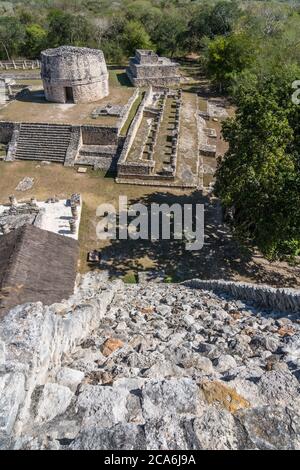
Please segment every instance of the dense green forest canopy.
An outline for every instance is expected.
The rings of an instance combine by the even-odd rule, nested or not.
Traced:
[[[293,82],[300,79],[300,1],[204,0],[31,0],[25,1],[0,1],[0,59],[9,59],[17,57],[37,58],[42,48],[53,47],[65,44],[101,48],[104,52],[107,61],[113,63],[126,63],[136,48],[151,48],[162,54],[172,57],[184,56],[190,53],[196,53],[203,72],[211,81],[212,86],[219,92],[228,94],[236,106],[236,116],[224,123],[223,134],[229,145],[229,149],[219,165],[217,173],[216,189],[234,231],[241,240],[256,246],[271,259],[288,256],[300,256],[300,105],[292,101]]]
[[[53,47],[64,44],[102,48],[109,62],[119,62],[128,58],[136,47],[151,47],[159,52],[170,56],[202,51],[208,41],[218,36],[229,36],[233,31],[238,32],[242,31],[253,35],[257,39],[263,35],[273,35],[293,27],[297,34],[295,22],[299,19],[300,3],[296,1],[286,2],[275,1],[219,0],[79,0],[30,0],[28,1],[0,1],[0,58],[4,59],[19,56],[36,58],[43,47]],[[226,74],[231,72],[227,69]]]

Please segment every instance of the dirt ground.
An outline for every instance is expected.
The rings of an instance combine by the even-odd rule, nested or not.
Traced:
[[[15,194],[18,200],[28,200],[34,195],[41,201],[55,194],[61,198],[70,196],[74,192],[81,192],[83,199],[83,210],[80,231],[80,243],[81,247],[79,269],[82,273],[94,268],[86,263],[87,252],[99,248],[106,263],[105,268],[109,269],[111,276],[123,276],[127,273],[150,269],[163,272],[175,281],[198,277],[206,279],[221,278],[263,283],[281,287],[285,286],[300,287],[300,269],[284,263],[271,263],[264,259],[257,253],[252,253],[240,248],[237,242],[233,240],[229,231],[222,223],[221,210],[217,201],[203,195],[200,191],[160,190],[156,188],[116,184],[112,178],[90,169],[87,174],[78,174],[74,168],[66,168],[58,164],[42,165],[35,162],[18,162],[9,163],[0,162],[0,202],[7,202],[9,194]],[[104,202],[118,206],[118,195],[127,195],[130,203],[141,202],[149,206],[153,203],[173,203],[188,204],[201,203],[205,204],[205,244],[203,250],[192,252],[185,250],[184,242],[180,240],[160,241],[140,240],[136,241],[128,240],[98,241],[96,235],[96,226],[99,219],[95,216],[98,205]],[[34,186],[30,191],[16,193],[15,189],[20,180],[26,176],[34,177]]]
[[[17,99],[0,108],[0,120],[4,121],[25,122],[50,122],[66,124],[81,124],[104,125],[112,126],[116,124],[118,117],[104,116],[93,119],[91,116],[92,111],[99,106],[103,107],[107,104],[126,105],[128,101],[134,92],[134,88],[122,86],[116,84],[116,75],[115,72],[110,81],[110,94],[101,100],[96,102],[80,104],[60,104],[47,102],[45,99],[41,81],[37,80],[33,82],[31,91],[24,95],[20,95]]]

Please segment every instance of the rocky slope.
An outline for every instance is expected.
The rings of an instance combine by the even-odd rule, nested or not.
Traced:
[[[109,283],[96,275],[88,275],[74,296],[63,304],[44,307],[40,304],[18,307],[2,321],[0,351],[0,447],[15,449],[300,449],[300,319],[299,314],[258,309],[254,306],[224,295],[180,285],[151,284],[126,286],[119,282]]]

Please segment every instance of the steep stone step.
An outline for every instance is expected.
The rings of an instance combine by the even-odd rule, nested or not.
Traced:
[[[31,158],[39,158],[43,157],[43,159],[49,158],[49,159],[53,157],[57,157],[61,159],[64,158],[61,154],[57,152],[58,153],[51,152],[51,154],[48,153],[50,152],[39,152],[38,155],[38,157],[36,157],[36,153],[32,153],[31,156]],[[27,151],[22,151],[18,152],[18,158],[21,157],[28,157],[29,152],[30,154],[29,150]]]
[[[34,145],[34,142],[32,143],[27,143],[21,142],[22,146],[22,148],[33,148],[31,147],[35,146],[36,149],[41,150],[50,150],[50,149],[54,151],[57,149],[59,151],[61,151],[63,149],[67,150],[67,146],[63,145],[56,145],[55,141],[51,146],[47,145],[39,144]],[[20,142],[17,143],[20,145]]]
[[[26,152],[24,151],[22,152],[18,152],[16,156],[17,159],[38,160],[50,160],[48,161],[54,160],[64,162],[65,158],[65,155],[51,153],[49,152],[45,152],[43,153],[35,151],[31,151],[27,150]]]
[[[71,126],[65,126],[42,124],[22,124],[21,126],[16,149],[16,159],[29,160],[46,160],[60,162],[64,162],[67,150],[70,143],[71,133]]]
[[[90,157],[105,156],[113,156],[116,154],[118,146],[114,145],[82,145],[79,152],[79,156],[85,157],[90,156]]]

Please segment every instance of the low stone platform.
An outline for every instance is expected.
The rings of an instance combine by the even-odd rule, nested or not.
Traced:
[[[130,59],[129,65],[126,71],[129,79],[134,86],[140,87],[149,86],[149,85],[166,87],[171,86],[180,86],[180,81],[179,64],[176,63],[165,57],[159,57],[154,51],[150,50],[139,49],[135,51],[135,56]]]
[[[67,104],[51,103],[46,101],[41,81],[37,81],[37,84],[33,86],[31,90],[21,97],[0,108],[0,121],[24,122],[33,123],[47,123],[62,124],[85,125],[83,124],[115,126],[120,118],[111,114],[101,115],[95,119],[92,114],[96,107],[104,107],[109,104],[111,105],[126,106],[131,97],[135,92],[134,88],[120,87],[112,88],[110,95],[96,102],[80,104]]]
[[[179,90],[151,88],[145,100],[141,103],[140,107],[128,133],[118,164],[118,173],[117,182],[135,184],[168,187],[195,188],[201,185],[199,153],[198,104],[197,95],[184,92]]]
[[[77,218],[75,226],[76,228],[74,233],[71,232],[70,227],[70,221],[73,217],[69,200],[58,200],[54,202],[48,201],[50,202],[36,201],[35,205],[31,207],[31,212],[27,203],[16,203],[16,210],[24,208],[24,214],[14,215],[4,217],[4,213],[9,210],[9,205],[0,205],[0,223],[7,223],[9,227],[15,229],[27,223],[35,225],[42,229],[78,240],[80,221],[81,219],[82,203],[81,199],[77,211]],[[1,228],[0,230],[0,237],[1,235]]]

